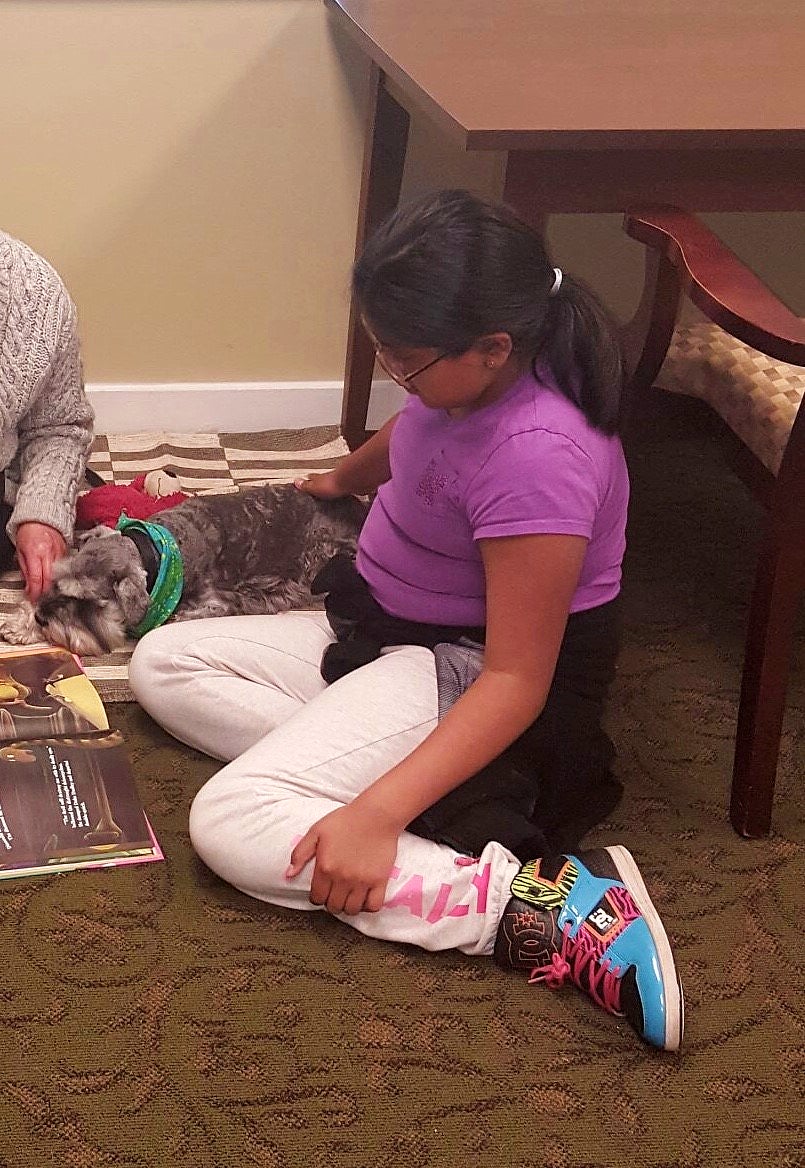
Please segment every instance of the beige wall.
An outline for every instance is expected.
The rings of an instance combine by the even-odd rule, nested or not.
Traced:
[[[364,64],[350,44],[334,34],[320,0],[0,0],[0,226],[26,239],[61,269],[80,307],[88,380],[119,382],[306,380],[340,378],[359,177],[365,82]],[[640,282],[639,248],[621,239],[617,217],[555,218],[550,230],[558,261],[591,279],[623,314],[633,304]],[[714,216],[730,241],[796,308],[805,313],[802,236],[805,216]],[[463,184],[492,195],[500,189],[501,159],[492,154],[467,158],[423,125],[414,125],[405,190],[440,184]]]
[[[80,307],[88,379],[96,381],[262,380],[338,377],[347,309],[348,268],[352,257],[362,132],[357,106],[363,69],[349,45],[333,46],[321,0],[10,0],[0,3],[0,224],[41,251],[62,271]]]

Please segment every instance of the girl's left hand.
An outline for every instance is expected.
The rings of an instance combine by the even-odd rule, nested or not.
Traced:
[[[286,879],[294,879],[313,858],[315,863],[309,898],[311,903],[324,906],[332,913],[356,914],[362,911],[378,912],[383,904],[387,885],[396,856],[399,829],[356,803],[339,808],[315,823],[293,849],[289,866],[285,873]]]
[[[21,523],[17,529],[15,539],[17,559],[25,581],[25,594],[30,602],[35,603],[43,592],[47,591],[51,583],[53,563],[66,554],[66,543],[61,533],[48,525],[32,521]]]

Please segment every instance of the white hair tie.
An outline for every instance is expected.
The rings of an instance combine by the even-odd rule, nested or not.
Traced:
[[[554,281],[552,286],[548,293],[549,298],[557,295],[562,283],[563,274],[561,269],[557,267],[553,268],[554,274]]]

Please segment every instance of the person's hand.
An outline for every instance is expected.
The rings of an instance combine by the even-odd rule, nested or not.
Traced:
[[[399,829],[383,820],[375,813],[363,810],[357,803],[339,808],[315,823],[294,847],[285,875],[288,880],[298,875],[311,860],[315,861],[309,899],[313,904],[325,906],[332,913],[356,914],[362,911],[378,912],[383,904],[387,885],[396,856]]]
[[[332,499],[344,497],[350,493],[341,486],[335,471],[328,472],[312,474],[300,479],[295,480],[294,484],[297,489],[320,499]]]
[[[51,584],[53,564],[66,554],[67,548],[65,540],[61,533],[48,525],[36,522],[24,522],[17,528],[15,540],[17,557],[25,583],[25,595],[31,603],[35,603]]]

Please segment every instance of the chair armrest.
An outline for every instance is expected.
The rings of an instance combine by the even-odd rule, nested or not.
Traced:
[[[678,272],[683,290],[704,315],[732,335],[772,357],[796,365],[805,365],[805,324],[703,223],[692,214],[672,207],[651,206],[628,209],[624,219],[624,229],[628,235],[662,254]]]

